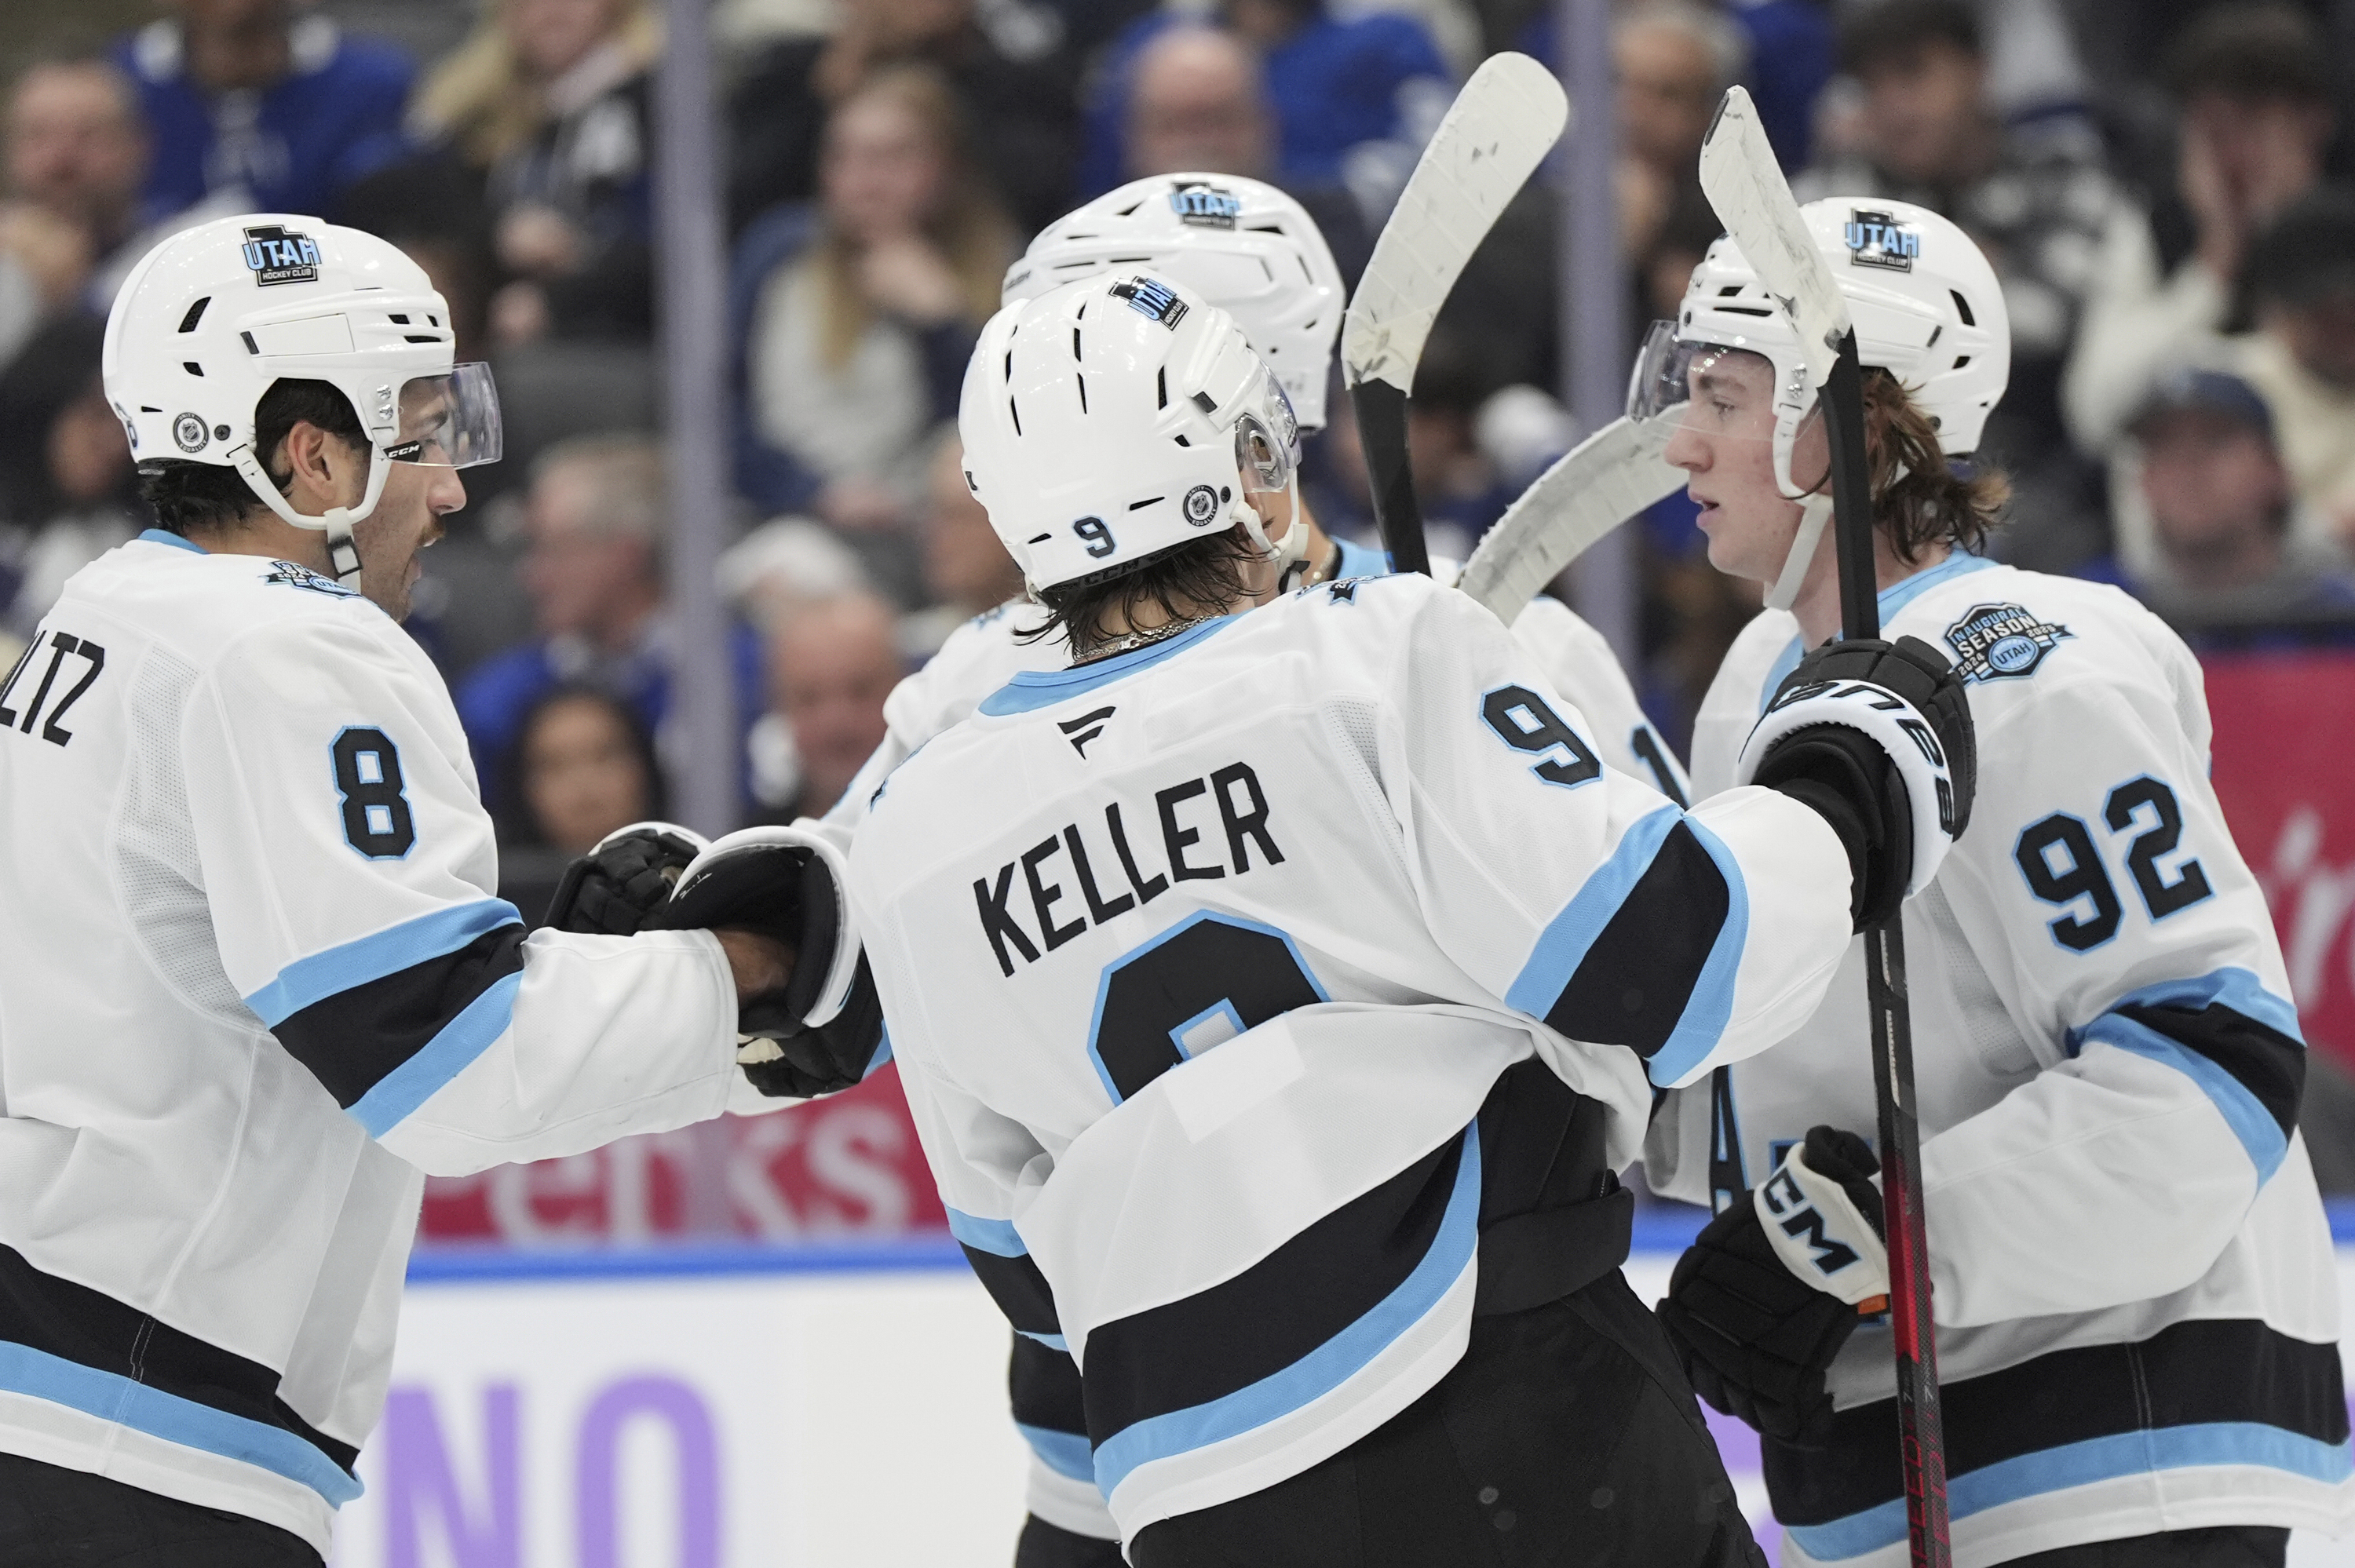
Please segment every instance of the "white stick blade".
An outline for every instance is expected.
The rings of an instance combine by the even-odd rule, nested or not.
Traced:
[[[1662,458],[1677,421],[1665,416],[1639,422],[1624,418],[1604,427],[1558,461],[1518,498],[1476,547],[1457,579],[1456,586],[1509,625],[1549,582],[1593,545],[1631,517],[1682,488],[1687,475]]]
[[[1409,392],[1432,323],[1474,249],[1561,133],[1569,116],[1569,101],[1552,74],[1528,55],[1506,52],[1489,58],[1468,80],[1423,152],[1380,238],[1347,313],[1341,344],[1347,379],[1351,385],[1377,377]]]
[[[1700,181],[1713,210],[1770,293],[1775,296],[1794,323],[1815,385],[1820,387],[1837,355],[1838,344],[1849,326],[1849,313],[1828,267],[1807,233],[1802,216],[1746,90],[1738,85],[1729,89],[1704,143],[1700,158]]]

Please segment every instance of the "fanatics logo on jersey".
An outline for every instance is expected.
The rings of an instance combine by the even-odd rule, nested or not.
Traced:
[[[357,591],[299,564],[275,559],[271,564],[272,569],[263,579],[264,583],[281,584],[333,597],[357,597]]]
[[[1114,297],[1124,299],[1136,311],[1174,332],[1190,309],[1167,284],[1141,275],[1114,281],[1108,291]]]
[[[2019,604],[1977,605],[1943,634],[1957,657],[1957,673],[1965,683],[2031,675],[2059,641],[2073,635],[2062,625],[2042,622]]]
[[[1908,272],[1920,252],[1920,237],[1916,232],[1900,228],[1891,214],[1854,208],[1843,230],[1853,265],[1875,267]]]
[[[1105,722],[1115,714],[1115,708],[1108,705],[1090,712],[1071,720],[1059,722],[1058,726],[1073,746],[1076,752],[1084,759],[1086,744],[1102,736]]]
[[[184,451],[193,454],[204,449],[208,442],[209,435],[205,420],[192,412],[185,412],[175,419],[173,430],[176,442]]]
[[[1173,189],[1169,198],[1172,208],[1184,225],[1231,231],[1237,228],[1241,210],[1241,199],[1227,191],[1205,185],[1188,185]]]
[[[242,256],[261,286],[317,281],[322,257],[314,238],[277,225],[246,228]]]

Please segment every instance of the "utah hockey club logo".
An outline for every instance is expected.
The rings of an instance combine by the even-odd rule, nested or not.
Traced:
[[[1174,332],[1190,309],[1166,283],[1140,275],[1114,281],[1109,291],[1114,296],[1126,300],[1132,308]]]
[[[1943,634],[1957,657],[1957,673],[1965,683],[2031,675],[2059,641],[2073,635],[2063,626],[2041,621],[2019,604],[1977,605]]]
[[[1232,231],[1237,228],[1241,210],[1241,199],[1227,191],[1205,185],[1182,185],[1172,191],[1169,199],[1172,207],[1184,225]]]
[[[265,583],[283,585],[332,597],[357,597],[357,591],[299,564],[275,559],[271,564],[272,569],[263,579]]]
[[[1853,265],[1876,267],[1908,272],[1920,252],[1920,235],[1898,226],[1891,214],[1853,208],[1843,232]]]
[[[1084,759],[1086,744],[1101,736],[1104,724],[1116,712],[1114,706],[1105,706],[1067,721],[1059,721],[1058,726],[1073,746],[1076,752]]]
[[[246,228],[242,256],[261,286],[317,281],[322,257],[314,238],[277,225]]]

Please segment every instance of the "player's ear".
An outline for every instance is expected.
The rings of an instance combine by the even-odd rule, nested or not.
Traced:
[[[298,510],[313,510],[299,503],[305,496],[321,502],[320,511],[328,505],[346,504],[366,486],[369,453],[365,448],[307,420],[297,419],[282,440],[272,474],[283,480],[290,496],[298,500]]]

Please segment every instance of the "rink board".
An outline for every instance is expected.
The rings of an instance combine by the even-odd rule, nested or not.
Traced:
[[[336,1568],[1007,1568],[1021,1519],[1025,1451],[1005,1412],[1005,1323],[949,1242],[931,1238],[852,1246],[421,1256],[413,1264],[385,1422],[359,1463],[368,1494],[342,1510]],[[1734,1423],[1713,1423],[1753,1520],[1766,1521],[1754,1440]],[[1647,1227],[1627,1273],[1647,1300],[1664,1290],[1677,1232]],[[2355,1543],[2299,1540],[2292,1568],[2355,1567]],[[2339,1215],[2341,1300],[2355,1304],[2355,1239]]]

